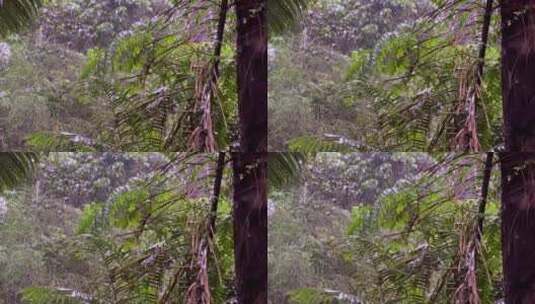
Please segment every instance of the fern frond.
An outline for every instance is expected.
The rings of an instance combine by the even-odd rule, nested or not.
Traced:
[[[28,287],[24,289],[21,293],[23,302],[29,304],[83,304],[90,300],[89,296],[83,294],[74,290],[61,288]]]
[[[37,154],[26,152],[0,152],[0,192],[1,192],[14,187],[18,185],[26,179],[32,173],[35,168],[37,160]]]
[[[2,0],[0,3],[0,36],[4,36],[19,31],[30,24],[32,20],[36,17],[38,9],[42,4],[42,0]]]
[[[311,0],[273,0],[267,2],[267,17],[269,29],[274,33],[280,34],[281,33],[296,25],[302,18]]]

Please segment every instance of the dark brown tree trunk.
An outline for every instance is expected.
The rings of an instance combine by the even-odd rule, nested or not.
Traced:
[[[501,5],[502,27],[502,86],[504,117],[504,127],[506,151],[511,152],[530,151],[535,152],[535,0],[502,0]]]
[[[501,154],[502,188],[502,246],[505,296],[507,304],[514,304],[535,303],[535,153],[511,153],[507,152]]]
[[[236,4],[237,20],[237,62],[240,138],[240,152],[267,152],[267,32],[265,12],[266,0],[237,0]]]
[[[266,0],[236,0],[237,24],[237,66],[238,88],[239,118],[239,146],[236,152],[232,153],[234,177],[234,231],[236,284],[239,304],[267,304],[267,191],[266,187],[267,167],[267,32],[265,12]]]
[[[535,153],[526,153],[535,151],[535,0],[502,0],[501,5],[502,27],[502,86],[504,117],[505,152],[501,154],[502,180],[502,244],[505,298],[507,304],[535,303]]]
[[[267,191],[266,187],[267,167],[267,153],[232,153],[234,174],[234,209],[233,213],[234,221],[234,231],[236,284],[239,304],[267,304]]]

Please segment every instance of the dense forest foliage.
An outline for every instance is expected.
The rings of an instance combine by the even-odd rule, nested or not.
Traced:
[[[535,201],[535,105],[532,100],[535,93],[535,30],[535,4],[530,0],[431,0],[427,1],[291,0],[290,11],[293,28],[270,36],[270,143],[272,149],[300,151],[312,156],[319,151],[404,152],[427,152],[436,164],[423,172],[429,172],[401,187],[391,186],[381,178],[366,179],[367,170],[352,168],[351,162],[331,160],[341,166],[339,171],[328,169],[319,190],[280,193],[280,213],[272,207],[272,227],[270,255],[271,269],[272,300],[299,303],[327,303],[345,298],[351,302],[392,303],[497,303],[518,304],[535,302],[535,224],[533,220]],[[318,218],[312,204],[300,205],[313,200],[321,201],[320,208],[332,202],[344,206],[354,206],[350,216],[323,225],[320,221],[332,215],[335,211],[320,209]],[[477,178],[481,193],[473,198],[463,191],[459,196],[457,184],[465,186]],[[303,238],[309,212],[312,224],[308,231],[321,230],[310,238]],[[327,241],[318,234],[339,226],[342,230],[333,230],[334,239]],[[495,162],[499,164],[501,176],[497,183],[490,173]],[[336,198],[330,198],[322,192],[331,188],[338,189]],[[381,172],[387,160],[382,160],[371,171]],[[440,153],[462,153],[452,161]],[[368,188],[383,187],[374,194],[368,194]],[[279,215],[288,218],[280,224],[275,218]],[[495,206],[499,196],[501,202],[499,214]],[[471,169],[476,158],[479,170]],[[287,222],[296,224],[279,230]],[[330,262],[324,275],[325,260]],[[487,151],[486,155],[472,154],[481,151]],[[340,176],[351,176],[342,182]],[[393,171],[403,176],[399,168]]]
[[[216,173],[221,165],[216,154],[190,155],[186,154],[168,155],[153,153],[52,153],[40,156],[31,174],[18,187],[1,193],[0,202],[0,303],[29,303],[229,303],[236,300],[233,250],[231,179],[225,172]],[[221,189],[214,193],[214,184],[221,182]]]
[[[293,1],[303,13],[295,15],[296,23],[292,29],[271,37],[270,44],[269,133],[272,150],[317,151],[450,151],[455,150],[486,151],[503,144],[502,89],[500,67],[500,50],[501,21],[497,1],[379,0],[370,1],[354,0],[332,0]]]
[[[271,192],[269,199],[269,303],[307,304],[314,303],[503,303],[503,279],[500,232],[499,203],[500,181],[498,171],[490,175],[487,156],[482,154],[370,153],[320,153],[308,159],[298,183]]]
[[[529,0],[0,0],[0,152],[0,168],[0,303],[31,304],[40,303],[315,304],[412,303],[499,304],[535,303],[535,82],[535,3]]]
[[[102,1],[68,0],[33,1],[25,0],[20,3],[42,2],[30,26],[5,36],[0,42],[0,150],[89,151],[179,151],[192,150],[215,151],[217,147],[224,149],[239,136],[237,117],[238,113],[235,15],[226,12],[232,8],[226,2],[200,1],[134,0],[106,0]]]
[[[263,0],[236,1],[144,1],[15,0],[0,2],[1,73],[0,78],[0,149],[50,152],[67,151],[88,152],[105,151],[101,163],[86,156],[102,154],[42,154],[35,152],[0,152],[0,193],[3,197],[2,211],[20,213],[20,222],[11,223],[1,236],[14,234],[15,241],[6,243],[34,255],[34,262],[42,269],[25,269],[26,261],[11,261],[12,247],[7,248],[5,265],[13,266],[12,272],[20,275],[5,277],[6,302],[53,303],[265,303],[267,295],[267,54],[266,6]],[[146,158],[151,164],[157,157],[138,155],[142,151],[194,151],[190,154],[155,154],[164,160],[156,167],[145,168],[129,157]],[[32,213],[41,207],[53,209],[49,218],[42,219]],[[43,196],[42,183],[57,189],[57,195]],[[18,225],[28,225],[31,233],[18,235]],[[54,219],[55,207],[61,208],[58,214],[69,213],[59,221]],[[109,151],[121,151],[118,162],[111,160]],[[27,176],[33,176],[22,189],[14,189]],[[284,157],[274,156],[276,163],[285,163]],[[48,255],[59,260],[48,266]],[[216,155],[195,153],[221,151]],[[37,161],[46,167],[35,169]],[[228,225],[218,226],[223,219]],[[37,206],[45,198],[46,204]]]

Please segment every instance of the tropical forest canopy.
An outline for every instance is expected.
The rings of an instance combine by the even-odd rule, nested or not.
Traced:
[[[484,5],[494,1],[382,0],[317,0],[313,1],[290,1],[305,10],[300,14],[296,14],[292,29],[270,36],[269,136],[271,149],[279,150],[310,151],[448,151],[455,150],[486,151],[503,144],[503,132],[500,69],[500,15],[496,2],[490,9]],[[483,44],[483,33],[488,33]]]
[[[236,298],[230,188],[231,178],[224,172],[216,209],[214,209],[214,183],[218,183],[217,169],[220,165],[217,154],[189,155],[185,154],[133,153],[52,153],[38,156],[31,173],[21,180],[16,188],[4,191],[0,197],[0,302],[10,304],[99,303],[230,303]],[[7,153],[3,153],[0,162],[5,166],[21,159],[8,159]],[[3,186],[5,179],[3,175],[0,180]]]
[[[269,198],[269,303],[306,304],[340,303],[345,304],[382,303],[503,303],[504,289],[500,232],[499,199],[500,184],[498,170],[489,175],[488,154],[456,155],[452,154],[402,153],[320,153],[308,158],[299,181],[291,185],[271,192]],[[488,191],[483,201],[481,188],[485,185]]]
[[[184,151],[189,149],[214,151],[216,147],[224,148],[239,135],[236,127],[237,101],[235,51],[235,14],[217,18],[222,10],[231,8],[212,1],[124,0],[58,0],[38,1],[22,0],[26,3],[43,2],[29,26],[11,26],[19,31],[1,32],[0,45],[0,150],[14,150],[77,151]],[[24,15],[6,4],[1,10],[16,17],[0,16],[0,21],[8,23]],[[221,33],[215,30],[226,24]]]

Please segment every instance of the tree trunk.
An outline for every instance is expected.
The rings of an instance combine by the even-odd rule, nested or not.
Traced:
[[[530,151],[535,152],[535,49],[535,0],[502,0],[501,5],[502,27],[502,87],[504,118],[504,127],[506,151],[511,152]]]
[[[234,222],[235,264],[238,299],[239,304],[267,304],[267,187],[266,183],[267,171],[267,32],[266,23],[265,0],[237,0],[236,4],[237,24],[237,65],[240,138],[238,150],[232,153],[232,157],[234,176],[234,208],[233,212]]]
[[[502,0],[501,5],[502,27],[502,86],[504,117],[505,152],[501,154],[502,186],[502,243],[505,299],[507,304],[535,303],[535,154],[525,152],[535,152],[535,79],[534,75],[535,67],[535,0]]]
[[[240,135],[240,151],[245,152],[263,152],[267,151],[267,34],[265,11],[266,0],[238,0],[236,4],[237,22],[237,66],[239,113]]]
[[[233,153],[234,189],[234,240],[236,281],[239,304],[267,304],[267,193],[266,184],[267,170],[266,153]]]
[[[507,304],[514,304],[535,303],[535,153],[511,153],[507,152],[501,154],[502,188],[502,245],[505,298]]]

